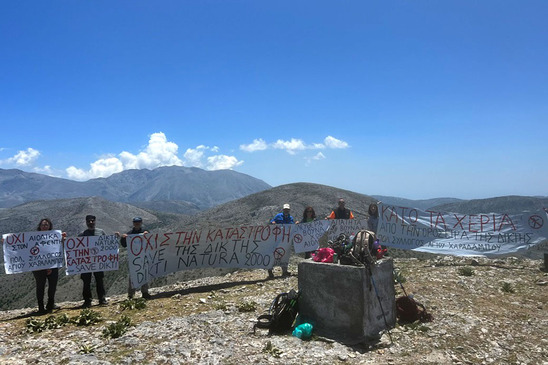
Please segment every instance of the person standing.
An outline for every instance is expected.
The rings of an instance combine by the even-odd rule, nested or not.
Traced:
[[[150,233],[143,228],[143,221],[141,217],[134,217],[132,221],[133,225],[132,229],[125,234],[122,235],[120,242],[123,248],[127,248],[127,236],[130,235],[141,234],[145,234]],[[150,299],[151,297],[148,291],[149,287],[148,283],[144,283],[140,288],[143,299]],[[130,277],[128,288],[128,298],[133,298],[135,294],[136,289],[132,287],[131,283],[131,279]]]
[[[283,206],[282,212],[277,214],[270,222],[272,224],[294,224],[294,218],[290,214],[290,205],[286,203]],[[288,270],[288,263],[281,263],[280,265],[282,268],[282,276],[289,276],[292,274]],[[269,269],[268,274],[270,279],[274,278],[273,269]]]
[[[345,200],[341,197],[338,201],[338,207],[333,209],[333,210],[330,215],[327,216],[326,219],[354,219],[354,215],[353,215],[352,211],[345,207]]]
[[[377,232],[379,218],[378,203],[372,203],[369,205],[368,212],[368,220],[367,218],[368,229],[376,234]]]
[[[303,213],[303,217],[301,221],[296,223],[305,223],[312,222],[316,220],[316,215],[314,210],[312,206],[308,206],[304,209]],[[311,257],[311,252],[305,252],[305,259],[307,259]]]
[[[273,224],[295,224],[294,219],[290,214],[290,204],[285,204],[283,205],[283,209],[281,213],[279,213],[272,219],[270,223]]]
[[[81,308],[87,308],[91,307],[92,301],[91,283],[92,275],[95,277],[97,293],[100,305],[106,305],[107,301],[105,297],[106,293],[104,285],[104,271],[97,271],[99,272],[87,273],[83,273],[79,276],[83,282],[83,296],[84,302]],[[96,217],[93,215],[86,215],[86,223],[87,229],[82,232],[78,237],[87,236],[95,236],[106,235],[103,229],[96,228]]]
[[[32,272],[36,282],[36,294],[38,305],[38,311],[40,314],[52,312],[55,309],[59,309],[59,306],[55,305],[55,296],[58,279],[58,268],[53,268],[49,269],[37,270]],[[53,224],[49,218],[44,218],[38,223],[37,231],[49,231],[53,230]],[[46,306],[44,306],[44,301],[46,281],[48,285],[48,298]],[[66,235],[63,231],[63,240]]]

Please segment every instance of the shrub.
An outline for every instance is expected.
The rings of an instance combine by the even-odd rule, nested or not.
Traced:
[[[51,315],[46,318],[45,322],[44,322],[47,329],[53,329],[60,328],[61,326],[57,320],[55,316]]]
[[[125,315],[124,314],[117,322],[109,324],[103,331],[103,336],[106,338],[118,338],[125,334],[127,330],[131,325],[131,318]]]
[[[474,274],[474,270],[470,267],[466,266],[458,269],[458,274],[462,276],[473,276]]]
[[[256,310],[257,303],[256,303],[252,301],[248,302],[245,302],[239,303],[237,307],[239,312],[252,312]]]
[[[402,284],[406,282],[406,279],[404,275],[399,270],[395,270],[394,273],[394,283],[396,284],[400,283]]]
[[[218,310],[226,311],[227,309],[228,308],[226,303],[224,302],[219,302],[214,305],[214,307],[217,311]]]
[[[92,325],[101,321],[102,319],[100,313],[97,312],[89,309],[83,309],[80,313],[80,315],[75,317],[72,319],[72,323],[76,324],[78,326],[87,326]]]
[[[120,308],[123,310],[130,310],[139,309],[137,310],[145,309],[147,305],[145,299],[143,298],[129,298],[120,303]]]
[[[44,321],[35,318],[31,318],[26,320],[26,328],[28,332],[43,332],[47,327]]]
[[[266,353],[271,355],[276,358],[279,358],[282,353],[282,351],[273,345],[272,345],[271,341],[268,341],[265,346],[262,350],[263,353]]]
[[[515,291],[511,283],[507,282],[503,282],[501,289],[503,292],[508,293],[514,293]]]
[[[96,346],[83,344],[79,346],[79,352],[82,354],[89,354],[94,352]]]
[[[52,315],[47,317],[44,321],[37,319],[31,319],[27,320],[26,325],[28,332],[41,332],[45,330],[55,329],[63,327],[71,323],[71,319],[65,314],[57,316]]]
[[[71,321],[68,315],[66,314],[62,314],[56,317],[56,324],[59,326],[57,327],[62,327],[68,325]]]

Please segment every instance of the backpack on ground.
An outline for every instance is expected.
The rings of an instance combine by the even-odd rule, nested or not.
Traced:
[[[299,293],[292,289],[292,290],[287,293],[282,293],[276,296],[270,307],[268,314],[264,314],[258,317],[257,323],[254,326],[253,330],[255,334],[256,327],[257,328],[269,329],[269,335],[276,334],[281,334],[291,330],[296,317],[298,313],[298,301]]]
[[[433,320],[433,316],[427,312],[424,305],[416,301],[410,296],[402,296],[396,299],[396,315],[398,319],[399,323],[403,324],[408,323],[412,323],[416,321],[425,322],[430,322]]]

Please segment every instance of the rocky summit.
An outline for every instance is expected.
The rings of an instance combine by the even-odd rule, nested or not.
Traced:
[[[140,301],[127,301],[124,295],[110,297],[107,306],[92,305],[91,312],[83,312],[78,308],[81,302],[64,302],[51,314],[37,315],[32,308],[5,311],[0,313],[0,363],[5,364],[312,364],[548,364],[548,310],[548,276],[541,268],[541,260],[510,258],[495,260],[431,256],[427,258],[395,258],[397,276],[402,282],[406,292],[425,305],[434,318],[432,322],[400,325],[383,334],[379,341],[350,347],[316,335],[306,342],[289,334],[268,336],[266,330],[258,329],[254,334],[253,326],[258,316],[266,312],[277,294],[297,287],[299,258],[293,257],[289,268],[293,276],[281,278],[276,267],[276,279],[268,280],[266,270],[236,271],[222,276],[203,278],[152,289],[152,299],[146,302],[146,307],[138,309]],[[402,295],[402,287],[396,282],[397,296]]]

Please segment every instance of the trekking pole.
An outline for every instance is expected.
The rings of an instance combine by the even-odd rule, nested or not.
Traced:
[[[391,334],[389,325],[383,308],[381,299],[376,286],[373,276],[370,264],[371,263],[367,262],[366,266],[368,269],[369,275],[376,294],[383,317],[387,332],[391,342],[391,344],[393,344],[393,340]]]
[[[395,278],[396,278],[396,280],[400,286],[405,296],[408,297],[408,294],[407,294],[405,289],[396,272],[395,269],[393,269],[393,273]]]

